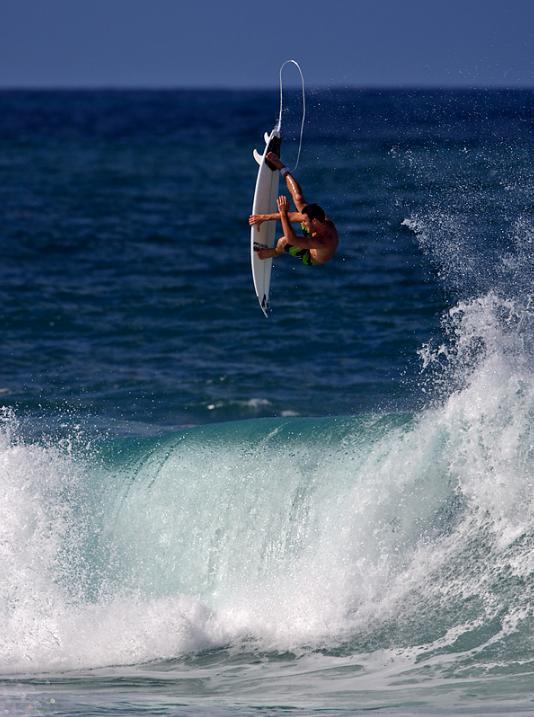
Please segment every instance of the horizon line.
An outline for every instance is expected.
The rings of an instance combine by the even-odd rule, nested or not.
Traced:
[[[65,84],[35,85],[31,84],[13,85],[0,85],[0,92],[37,91],[106,91],[114,92],[127,91],[147,92],[152,91],[213,91],[240,92],[269,91],[278,92],[278,87],[264,85],[260,86],[200,85],[147,85],[95,84],[79,85]],[[436,90],[477,91],[500,90],[516,91],[534,90],[534,81],[531,85],[525,84],[510,85],[504,84],[422,84],[354,84],[308,85],[308,91],[345,90],[374,91],[413,91]],[[288,85],[287,89],[297,91],[301,89],[298,85]]]

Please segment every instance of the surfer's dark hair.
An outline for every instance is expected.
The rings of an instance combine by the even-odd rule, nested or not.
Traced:
[[[325,212],[318,204],[312,203],[307,205],[302,209],[302,213],[307,215],[310,221],[316,219],[321,222],[325,222]]]

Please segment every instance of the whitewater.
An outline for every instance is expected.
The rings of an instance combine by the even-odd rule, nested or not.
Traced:
[[[416,414],[365,415],[358,418],[262,419],[195,428],[158,438],[139,440],[125,438],[95,447],[75,438],[54,446],[22,440],[14,413],[3,412],[0,461],[3,497],[0,524],[2,633],[0,637],[0,669],[4,675],[39,674],[147,664],[157,671],[182,660],[205,672],[212,660],[229,664],[214,679],[213,694],[224,693],[231,665],[240,664],[240,655],[265,666],[240,679],[264,693],[276,690],[288,671],[306,683],[312,671],[313,691],[325,689],[332,670],[349,700],[357,693],[371,706],[381,692],[386,703],[441,690],[444,709],[451,694],[501,692],[501,681],[529,699],[532,667],[534,392],[531,357],[524,346],[532,325],[532,310],[491,294],[453,307],[447,314],[450,345],[421,348],[426,364],[439,363],[438,377],[460,383],[447,397]]]

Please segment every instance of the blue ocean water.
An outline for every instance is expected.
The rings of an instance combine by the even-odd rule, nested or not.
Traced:
[[[310,90],[304,148],[297,174],[307,199],[322,204],[340,229],[340,254],[326,267],[307,267],[282,256],[273,269],[270,319],[262,317],[251,283],[248,223],[256,172],[251,152],[274,123],[278,109],[275,91],[136,91],[0,92],[0,300],[2,305],[0,459],[0,701],[9,714],[299,714],[380,712],[389,715],[534,713],[533,575],[534,383],[533,299],[534,253],[534,91],[322,91]],[[290,165],[296,155],[300,96],[289,93],[282,155]]]

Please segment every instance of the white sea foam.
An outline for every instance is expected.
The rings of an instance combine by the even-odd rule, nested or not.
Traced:
[[[395,648],[406,656],[439,654],[460,640],[471,657],[519,633],[523,651],[515,659],[526,659],[530,638],[524,627],[534,598],[532,548],[534,544],[534,415],[532,258],[534,232],[528,220],[521,217],[514,226],[510,251],[482,273],[463,242],[465,233],[459,216],[435,210],[403,221],[438,265],[440,273],[457,285],[472,281],[475,288],[492,287],[459,301],[443,317],[443,336],[420,347],[423,377],[435,402],[410,421],[377,416],[351,422],[301,420],[253,421],[193,431],[151,444],[131,459],[104,464],[98,455],[79,457],[67,441],[55,445],[24,442],[14,414],[5,411],[0,426],[0,563],[0,671],[78,668],[164,659],[212,646],[252,641],[264,649],[293,650],[349,644],[356,653]],[[270,404],[255,396],[239,402],[254,414]],[[227,405],[222,402],[207,405],[212,412]]]
[[[0,479],[4,498],[0,510],[0,552],[3,568],[0,580],[0,670],[5,671],[64,669],[164,659],[216,645],[253,641],[265,649],[292,650],[349,643],[357,653],[396,647],[406,654],[435,654],[461,638],[472,655],[523,630],[532,597],[534,515],[534,380],[522,333],[528,320],[514,302],[490,295],[460,303],[448,313],[448,343],[423,348],[425,359],[452,388],[440,402],[408,423],[369,417],[341,430],[335,419],[322,424],[305,421],[251,422],[169,438],[134,460],[106,466],[95,459],[77,459],[64,447],[24,444],[13,415],[5,415],[0,440]]]

